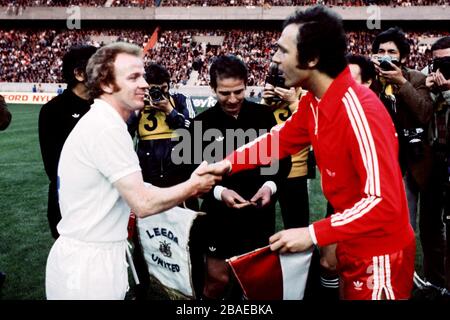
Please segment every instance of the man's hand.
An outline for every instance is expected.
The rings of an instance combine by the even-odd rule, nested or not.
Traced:
[[[426,87],[430,89],[434,87],[436,82],[435,81],[435,73],[430,73],[426,78],[425,83]]]
[[[228,207],[236,209],[240,209],[250,205],[252,204],[250,201],[246,200],[239,195],[238,193],[233,190],[229,189],[224,189],[221,194],[222,200]]]
[[[167,115],[174,109],[169,101],[165,96],[164,99],[157,102],[153,102],[150,98],[150,106],[163,112]]]
[[[336,249],[336,244],[330,244],[332,245],[325,246],[320,249],[321,258],[320,259],[320,265],[328,271],[336,271],[337,266]]]
[[[269,100],[270,102],[270,99],[276,96],[280,98],[282,100],[290,104],[291,104],[298,100],[298,97],[294,86],[289,89],[279,87],[275,87],[272,85],[268,83],[266,83],[263,91],[262,96],[265,100]]]
[[[213,186],[222,179],[221,175],[212,174],[208,172],[208,165],[206,161],[203,161],[192,174],[189,180],[194,189],[194,196],[198,196],[205,193],[210,191]]]
[[[272,194],[272,190],[267,186],[263,185],[250,200],[250,201],[253,205],[263,207],[270,203],[271,198]]]
[[[447,80],[440,71],[439,68],[434,75],[434,79],[435,83],[441,91],[445,91],[450,90],[450,79]]]
[[[389,83],[398,85],[402,85],[407,82],[406,78],[403,76],[401,68],[391,62],[387,61],[391,66],[394,69],[390,71],[384,70],[380,67],[380,62],[376,59],[372,59],[372,63],[373,61],[375,66],[376,71],[379,76],[384,78]]]
[[[275,96],[276,95],[274,90],[275,88],[274,86],[268,83],[266,83],[263,90],[262,95],[263,98],[265,99],[269,99],[269,100]]]
[[[298,99],[296,91],[294,87],[292,87],[288,89],[279,87],[275,87],[274,90],[275,94],[281,98],[284,101],[290,104],[293,103]]]
[[[425,85],[430,89],[436,89],[440,91],[445,91],[450,90],[450,78],[449,80],[445,79],[445,78],[438,68],[438,70],[434,73],[430,73],[426,78]]]
[[[223,160],[216,163],[207,165],[208,166],[203,166],[200,170],[200,165],[196,170],[198,175],[209,174],[218,175],[222,176],[226,174],[230,171],[231,167],[231,162],[227,160]]]
[[[313,244],[313,243],[307,226],[302,228],[294,228],[281,231],[273,235],[269,238],[270,246],[271,250],[274,251],[278,250],[282,253],[291,252],[291,253],[304,251],[310,248]]]

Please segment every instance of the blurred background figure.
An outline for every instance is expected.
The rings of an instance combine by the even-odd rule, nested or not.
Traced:
[[[4,97],[0,94],[0,131],[7,129],[7,128],[11,122],[12,118],[12,116],[7,107]],[[0,288],[1,288],[4,282],[6,277],[5,273],[4,273],[0,271]]]
[[[44,167],[49,180],[48,202],[47,215],[51,233],[53,238],[57,239],[59,235],[56,227],[61,219],[61,214],[58,200],[57,185],[57,171],[58,163],[63,146],[68,136],[77,123],[87,112],[90,108],[92,101],[89,101],[86,85],[85,83],[87,79],[85,71],[89,58],[98,50],[93,46],[74,46],[65,55],[63,59],[62,72],[64,80],[67,84],[67,89],[61,94],[57,96],[47,103],[42,107],[39,116],[39,140]]]

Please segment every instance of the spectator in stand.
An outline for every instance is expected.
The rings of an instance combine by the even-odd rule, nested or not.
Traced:
[[[168,30],[160,32],[159,39],[154,48],[148,51],[145,58],[146,63],[155,62],[164,66],[171,75],[171,81],[175,84],[185,83],[190,79],[194,64],[200,71],[195,84],[208,85],[209,79],[207,71],[211,63],[211,57],[224,54],[234,54],[243,58],[249,69],[249,83],[263,87],[271,57],[276,49],[276,40],[279,36],[279,32],[256,30],[232,30],[225,32],[225,30],[179,30],[175,32]],[[119,41],[130,42],[142,46],[148,42],[148,31],[144,29],[120,30],[101,29],[65,30],[34,30],[21,29],[9,31],[0,30],[0,54],[2,61],[3,71],[0,75],[0,81],[15,82],[47,82],[57,83],[61,81],[61,60],[64,53],[74,44],[88,44],[96,46],[101,46],[94,38],[100,36],[112,36]],[[446,36],[450,33],[424,32],[426,33],[410,32],[408,36],[411,48],[411,52],[405,64],[408,68],[421,69],[427,65],[428,59],[419,46],[419,39]],[[372,43],[377,31],[348,31],[347,35],[348,39],[348,51],[354,54],[370,55],[370,44]],[[193,42],[196,35],[224,36],[224,40],[220,47]],[[41,73],[42,68],[49,69],[49,73]],[[201,59],[196,61],[200,55]]]
[[[354,6],[367,6],[375,4],[373,0],[280,0],[164,0],[160,1],[156,0],[115,0],[111,3],[113,7],[154,7],[159,1],[161,6],[219,6],[226,7],[247,6],[251,7],[256,6],[262,6],[268,9],[273,6],[308,6],[320,3],[324,5],[353,7]],[[10,6],[15,10],[21,8],[37,6],[56,7],[68,7],[73,5],[80,6],[89,6],[102,7],[106,5],[107,0],[0,0],[0,6]],[[382,0],[375,3],[378,5],[395,7],[400,6],[425,6],[448,5],[447,0]]]

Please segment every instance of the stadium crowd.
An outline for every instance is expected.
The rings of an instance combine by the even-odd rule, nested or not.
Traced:
[[[128,7],[141,7],[166,6],[261,6],[265,7],[278,6],[303,6],[321,4],[332,6],[359,6],[378,5],[395,7],[398,6],[417,6],[440,5],[450,5],[450,0],[437,0],[433,1],[429,0],[307,0],[215,0],[115,0],[111,2],[104,0],[81,0],[77,1],[71,0],[0,0],[0,6],[28,7],[37,6],[62,7],[74,5],[89,6],[103,6]]]
[[[35,7],[43,6],[48,7],[66,7],[74,5],[79,6],[103,6],[107,0],[47,0],[0,0],[0,6]]]
[[[280,33],[276,31],[246,30],[233,30],[229,31],[221,30],[165,30],[160,33],[158,43],[146,53],[146,63],[153,61],[164,65],[172,76],[171,81],[176,84],[186,85],[193,69],[198,72],[198,77],[192,81],[197,85],[209,85],[208,71],[212,56],[223,54],[234,54],[242,58],[249,68],[249,85],[263,86],[271,57],[276,49],[276,41]],[[74,31],[40,30],[0,30],[0,52],[3,68],[0,81],[17,82],[61,82],[60,70],[62,55],[71,45],[83,43],[99,46],[104,42],[120,40],[136,44],[144,48],[152,32],[146,30],[131,29],[125,30],[90,30],[86,29]],[[411,48],[411,52],[407,65],[410,68],[419,70],[428,65],[429,58],[427,54],[428,46],[422,43],[423,39],[449,35],[430,31],[426,33],[411,32],[407,33]],[[348,40],[348,51],[355,54],[369,55],[376,32],[370,31],[347,32]],[[196,36],[223,37],[222,45],[218,46],[196,42]],[[44,74],[43,69],[48,70]]]
[[[428,1],[430,0],[311,0],[307,1],[303,0],[207,0],[165,0],[161,2],[161,6],[261,6],[265,7],[278,6],[305,6],[319,4],[331,6],[366,6],[370,5],[397,6],[411,6],[434,5],[442,5],[449,4],[449,0]]]

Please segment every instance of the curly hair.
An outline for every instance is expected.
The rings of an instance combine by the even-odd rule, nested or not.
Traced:
[[[124,53],[140,57],[142,56],[142,49],[135,45],[124,42],[115,42],[101,48],[89,59],[86,70],[87,78],[87,86],[90,98],[93,99],[97,98],[104,93],[101,85],[108,85],[112,84],[114,92],[119,90],[115,81],[114,63],[118,54]]]
[[[400,28],[396,27],[393,27],[378,34],[373,42],[372,47],[372,53],[374,54],[378,53],[380,45],[384,43],[390,42],[394,42],[400,54],[400,60],[407,57],[410,52],[410,45],[408,41],[404,32]]]

